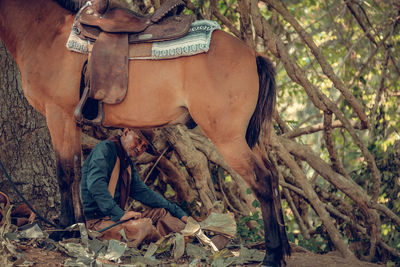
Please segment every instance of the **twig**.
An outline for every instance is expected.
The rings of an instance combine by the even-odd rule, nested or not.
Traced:
[[[310,234],[299,213],[295,205],[288,189],[284,188],[283,191],[283,193],[291,209],[299,227],[302,234],[305,239],[310,239]]]
[[[338,156],[338,154],[334,146],[332,134],[332,113],[328,112],[324,112],[324,128],[323,135],[329,154],[331,162],[333,166],[334,170],[341,174],[348,179],[350,179],[349,175],[345,172],[343,165]]]
[[[290,128],[287,124],[280,116],[276,109],[275,110],[273,116],[275,121],[277,122],[280,128],[283,133],[290,132]]]
[[[230,207],[233,212],[242,216],[246,216],[249,215],[245,213],[240,210],[236,209],[229,201],[222,184],[222,178],[219,172],[218,174],[218,180],[220,188],[221,191],[226,204]]]
[[[370,31],[366,32],[352,45],[348,51],[337,69],[336,74],[337,75],[339,75],[340,71],[345,64],[345,63],[350,55],[352,54],[356,46],[361,43],[362,39],[363,41],[365,37],[369,32]],[[348,87],[351,88],[351,86]]]
[[[157,159],[155,163],[154,163],[152,167],[146,176],[144,180],[144,182],[145,184],[147,180],[156,166],[157,166],[158,163],[169,148],[169,146],[167,146]]]
[[[245,41],[250,47],[254,47],[253,36],[253,32],[252,28],[250,15],[251,15],[250,7],[251,5],[249,0],[238,0],[238,6],[240,15],[241,13],[240,17],[239,22],[240,20],[241,39]]]
[[[382,212],[383,213],[396,223],[399,228],[400,226],[400,219],[398,215],[397,215],[392,211],[388,208],[382,204],[371,201],[368,204],[369,207],[377,210]]]
[[[380,240],[378,241],[379,245],[380,245],[389,252],[393,255],[398,258],[400,258],[400,252],[398,250],[391,247],[385,243],[384,244],[383,240]]]
[[[370,29],[368,29],[368,25],[367,27],[355,10],[352,4],[353,4],[351,0],[346,0],[343,2],[345,2],[347,6],[351,13],[354,17],[363,30],[364,32],[368,32],[367,36],[370,41],[375,45],[377,45],[377,43],[373,36],[369,33],[371,28],[376,32],[371,25],[371,23],[369,26]],[[368,20],[367,16],[365,14],[365,10],[364,12],[365,18]],[[359,5],[360,9],[362,8]],[[379,36],[378,37],[379,39]]]
[[[304,191],[297,187],[285,182],[281,180],[280,179],[279,184],[282,186],[296,193],[304,198],[306,198],[306,196],[304,192]]]
[[[365,11],[358,3],[359,8],[363,14],[365,19],[366,19],[368,26],[364,23],[360,16],[355,10],[352,4],[353,4],[353,0],[345,0],[345,2],[348,8],[353,16],[364,32],[368,32],[367,36],[368,38],[375,47],[378,47],[380,42],[381,44],[382,42],[386,50],[389,49],[389,45],[384,42],[377,33],[375,29],[373,28]],[[395,58],[391,55],[390,58],[393,62],[395,68],[400,75],[400,70],[397,66]],[[394,30],[397,26],[399,22],[400,18],[397,17],[394,21],[392,29],[392,33]],[[374,37],[370,34],[368,33],[370,32],[368,28],[372,28],[374,30],[376,39],[378,39],[379,43],[377,43]]]
[[[310,180],[311,185],[315,188],[317,181],[318,176],[319,176],[318,172],[314,171],[314,172],[311,179]]]
[[[377,113],[378,108],[381,101],[382,94],[384,89],[384,85],[386,77],[387,70],[389,57],[391,51],[387,49],[385,52],[383,64],[382,65],[380,78],[379,87],[377,90],[375,99],[374,104],[371,111],[371,123],[376,123]],[[376,131],[375,132],[375,127],[372,127],[372,129],[370,132],[370,141],[373,141],[375,137]]]
[[[215,0],[211,0],[212,11],[214,16],[219,20],[236,36],[240,38],[241,36],[240,32],[230,21],[230,20],[220,13],[217,5],[217,1]]]
[[[301,128],[297,128],[291,131],[287,132],[280,136],[287,138],[291,138],[290,139],[301,136],[302,135],[315,133],[324,130],[324,125],[323,123],[320,123],[306,127]],[[342,122],[337,120],[332,122],[331,127],[334,128],[344,128],[344,126]],[[361,129],[361,126],[354,121],[350,121],[351,124],[354,129]]]

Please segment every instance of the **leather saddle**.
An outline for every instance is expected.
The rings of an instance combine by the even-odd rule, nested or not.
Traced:
[[[163,41],[180,38],[187,33],[193,20],[193,16],[182,14],[185,3],[181,0],[167,0],[154,13],[143,16],[122,7],[113,7],[109,0],[92,0],[81,12],[75,24],[77,35],[82,39],[89,41],[89,52],[85,75],[85,87],[74,113],[75,120],[79,123],[86,123],[100,125],[103,119],[103,103],[112,104],[118,104],[124,99],[128,86],[129,45],[134,44],[159,41]],[[86,102],[90,98],[98,101],[98,108],[97,117],[91,120],[85,119],[82,113],[83,108]]]

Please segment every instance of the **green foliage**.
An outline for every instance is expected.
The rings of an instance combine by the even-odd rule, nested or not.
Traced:
[[[240,218],[239,219],[237,223],[237,231],[238,237],[246,243],[250,243],[257,242],[263,240],[263,236],[260,234],[260,230],[264,230],[264,226],[262,218],[261,219],[260,215],[258,211],[254,213],[254,214]],[[254,207],[254,203],[253,201],[253,205]],[[259,207],[259,202],[258,204],[257,204]]]
[[[327,240],[320,235],[316,235],[316,237],[315,238],[305,239],[304,238],[300,233],[296,238],[295,243],[296,243],[300,246],[305,248],[310,251],[317,253],[325,253],[329,251],[328,249],[329,247]]]
[[[237,231],[238,237],[246,243],[250,243],[257,242],[263,240],[261,233],[264,229],[264,224],[262,219],[258,211],[248,216],[243,216],[238,220],[237,225]],[[252,204],[253,208],[259,208],[260,204],[258,200],[254,200]],[[245,190],[247,194],[253,194],[249,187]]]

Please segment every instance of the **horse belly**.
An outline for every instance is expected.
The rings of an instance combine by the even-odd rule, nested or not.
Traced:
[[[104,105],[105,114],[104,125],[111,126],[138,127],[140,128],[161,126],[183,122],[187,116],[187,110],[185,106],[185,102],[182,96],[182,88],[183,66],[179,59],[172,60],[138,60],[130,61],[129,66],[129,75],[128,90],[124,99],[121,103],[114,105]]]
[[[135,106],[128,103],[128,104],[109,105],[105,104],[104,107],[105,114],[103,124],[105,126],[121,127],[144,128],[148,128],[159,127],[168,125],[183,124],[187,122],[190,117],[186,109],[182,107],[159,106],[155,106],[153,105],[142,108],[142,105]]]

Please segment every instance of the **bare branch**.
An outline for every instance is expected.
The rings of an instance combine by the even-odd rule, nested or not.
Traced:
[[[199,193],[201,201],[204,205],[206,210],[205,212],[212,210],[213,204],[216,200],[216,198],[212,188],[210,188],[209,184],[209,180],[211,180],[210,173],[208,167],[207,160],[204,154],[197,150],[196,149],[191,142],[190,137],[183,131],[181,125],[176,127],[168,127],[161,130],[165,132],[169,142],[175,149],[179,155],[182,161],[190,172],[196,182],[196,187]]]
[[[374,202],[369,202],[368,205],[369,207],[380,211],[390,218],[391,219],[396,223],[399,228],[400,226],[400,217],[397,215],[392,211],[388,208],[382,204]]]
[[[249,46],[253,47],[254,45],[252,28],[250,14],[251,16],[250,7],[250,0],[238,0],[239,11],[241,15],[240,18],[240,23],[241,37]]]
[[[329,112],[325,112],[324,115],[324,130],[323,134],[325,141],[330,157],[334,170],[336,171],[348,179],[351,179],[345,171],[342,163],[339,158],[333,142],[332,133],[332,114]]]
[[[216,0],[211,0],[210,3],[211,3],[213,15],[219,20],[236,36],[240,38],[241,36],[240,31],[234,26],[232,22],[219,12],[219,11]]]
[[[292,211],[297,223],[299,226],[301,232],[305,239],[310,239],[310,234],[308,230],[295,205],[288,189],[284,188],[283,191],[283,193]]]
[[[336,248],[339,250],[343,257],[354,257],[351,251],[347,247],[343,241],[341,235],[335,226],[332,222],[331,218],[325,208],[323,204],[319,199],[306,177],[304,173],[286,149],[285,146],[280,143],[278,138],[273,134],[271,137],[273,138],[273,142],[271,142],[281,160],[285,163],[292,173],[293,176],[295,177],[302,188],[308,200],[321,219],[326,228],[329,235]]]
[[[297,128],[293,130],[282,135],[281,136],[286,138],[290,138],[290,139],[301,136],[302,135],[315,133],[324,130],[324,125],[323,123],[319,123],[317,124],[302,128]],[[339,121],[333,121],[331,125],[332,128],[344,128],[343,123]],[[361,129],[360,125],[353,121],[350,122],[353,128],[357,129]]]
[[[380,104],[384,88],[384,85],[386,77],[387,69],[389,58],[390,50],[386,50],[385,53],[384,60],[381,69],[379,88],[377,90],[373,108],[372,107],[371,114],[371,122],[374,123],[376,122],[377,113],[378,107]],[[374,130],[374,126],[370,133],[370,140],[373,140],[375,136],[376,132]]]

